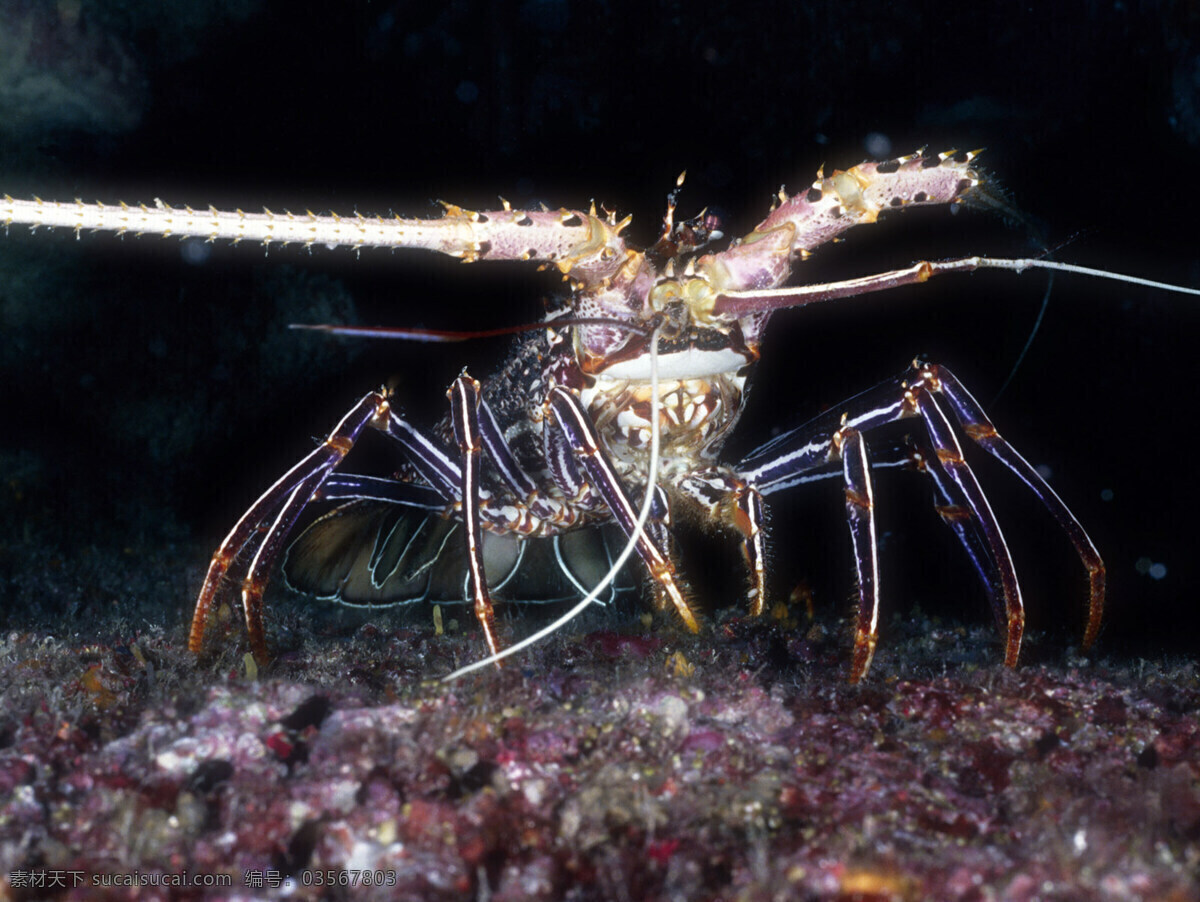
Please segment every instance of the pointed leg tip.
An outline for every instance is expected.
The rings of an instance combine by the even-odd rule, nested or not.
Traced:
[[[869,673],[877,642],[877,634],[864,632],[857,632],[849,679],[850,684],[856,684],[862,681]]]
[[[1017,666],[1022,643],[1025,620],[1023,606],[1009,618],[1006,642],[1005,659],[1005,667],[1013,668]]]
[[[748,610],[748,615],[753,618],[761,617],[764,612],[764,604],[760,596],[752,601]]]
[[[195,610],[189,632],[188,643],[188,649],[192,654],[201,655],[204,649],[204,640],[212,614],[211,607],[211,600],[206,600],[202,597]]]
[[[1010,644],[1006,649],[1004,662],[1004,666],[1011,669],[1016,669],[1018,662],[1020,647],[1019,641],[1015,646]]]

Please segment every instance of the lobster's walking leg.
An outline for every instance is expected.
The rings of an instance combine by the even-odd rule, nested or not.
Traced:
[[[943,367],[925,365],[932,390],[941,392],[968,436],[1005,465],[1027,485],[1055,518],[1074,546],[1088,573],[1089,585],[1089,613],[1083,641],[1084,648],[1090,647],[1098,635],[1104,606],[1105,584],[1105,567],[1097,549],[1081,525],[1055,491],[1021,455],[999,434],[981,406],[953,374]]]
[[[400,482],[395,479],[356,474],[334,472],[330,474],[311,498],[311,502],[362,500],[382,501],[432,513],[443,512],[449,503],[441,493],[429,486],[416,483]]]
[[[196,653],[202,652],[204,635],[219,591],[236,559],[249,555],[251,560],[241,584],[241,596],[251,652],[261,664],[268,662],[262,613],[262,597],[267,577],[290,530],[307,504],[314,500],[350,497],[386,491],[385,499],[424,508],[443,509],[461,497],[462,470],[437,442],[393,413],[385,395],[372,391],[358,402],[317,449],[310,453],[275,483],[242,516],[214,554],[196,606],[189,636],[189,648]],[[365,476],[330,476],[368,425],[397,442],[416,471],[430,483],[429,487],[408,486],[403,490],[381,490],[379,482]],[[329,492],[321,491],[328,483]]]
[[[880,590],[878,578],[878,549],[874,513],[873,481],[870,468],[900,465],[916,469],[930,477],[935,487],[937,512],[958,537],[978,571],[991,599],[1001,631],[1007,631],[1007,619],[1000,586],[999,569],[986,546],[975,510],[958,491],[957,487],[937,463],[925,464],[936,455],[927,444],[917,448],[901,444],[869,457],[861,432],[849,431],[840,434],[847,516],[854,555],[859,601],[850,679],[857,682],[869,671],[877,643]]]
[[[577,397],[565,388],[555,387],[550,393],[547,402],[560,429],[585,476],[587,483],[599,494],[626,535],[635,539],[637,551],[648,568],[655,584],[675,610],[686,627],[693,632],[699,632],[699,623],[679,583],[674,565],[669,556],[644,532],[637,528],[638,513],[602,445],[593,423]],[[570,469],[562,466],[564,472]]]
[[[257,661],[264,664],[268,661],[262,617],[261,600],[265,585],[265,576],[288,532],[306,503],[327,475],[346,455],[365,426],[390,415],[386,398],[373,391],[362,398],[347,414],[321,445],[293,467],[263,494],[238,521],[214,554],[199,596],[189,635],[189,648],[196,653],[202,651],[204,635],[218,591],[233,561],[243,552],[253,552],[252,562],[240,588],[250,647]]]
[[[748,592],[750,599],[749,612],[751,616],[760,616],[764,609],[766,597],[766,561],[764,521],[765,513],[762,495],[750,485],[741,483],[734,492],[735,522],[743,537],[741,548],[752,581]]]
[[[946,367],[916,361],[895,383],[883,383],[843,404],[853,427],[865,432],[905,416],[922,415],[935,452],[925,457],[923,468],[934,478],[944,503],[938,510],[959,536],[982,576],[989,574],[1000,583],[1003,599],[993,596],[998,619],[1011,631],[1018,616],[1019,591],[1003,539],[969,466],[965,462],[941,405],[946,403],[967,436],[1016,474],[1055,518],[1074,546],[1087,572],[1089,583],[1089,610],[1083,645],[1090,648],[1098,632],[1104,604],[1105,567],[1092,541],[1059,496],[1036,471],[998,432],[979,404]],[[835,410],[772,440],[744,459],[737,469],[766,495],[809,481],[827,460],[829,445],[824,436],[831,433]],[[979,534],[975,537],[962,525],[961,511],[956,508],[964,503]],[[1010,640],[1005,662],[1014,663],[1016,651]],[[920,403],[921,398],[942,398],[942,403]],[[982,557],[990,558],[990,565],[983,565]],[[938,478],[938,469],[949,478]]]
[[[963,456],[950,424],[930,393],[940,389],[927,367],[915,367],[895,382],[884,383],[851,399],[845,404],[776,439],[744,459],[738,468],[744,479],[765,495],[807,481],[810,471],[824,469],[829,462],[843,456],[838,443],[852,431],[864,433],[906,417],[920,416],[934,452],[928,463],[939,467],[947,481],[938,483],[944,495],[958,498],[966,505],[979,532],[979,544],[985,551],[999,583],[998,617],[1006,634],[1006,665],[1015,666],[1024,627],[1023,605],[1013,564],[1001,530],[983,492]],[[860,614],[870,605],[860,596]],[[863,562],[862,554],[855,554],[861,569]],[[851,679],[862,677],[855,670]],[[960,532],[960,540],[968,534]]]
[[[859,599],[851,680],[858,681],[869,669],[876,644],[880,595],[879,588],[871,461],[862,434],[854,429],[839,429],[829,437],[826,453],[841,457],[842,467],[833,471],[828,459],[823,460],[810,472],[792,474],[787,480],[788,485],[841,476],[843,480],[847,518],[854,555]],[[748,480],[721,466],[686,475],[677,485],[683,496],[697,502],[710,519],[735,526],[742,535],[741,547],[751,577],[749,614],[758,617],[765,608],[765,541],[763,525],[765,517],[762,493]],[[907,465],[911,457],[906,448],[898,463]],[[890,459],[885,465],[896,465]]]
[[[484,632],[490,654],[494,656],[500,649],[495,633],[493,604],[488,589],[483,559],[479,480],[482,445],[479,418],[479,383],[464,373],[455,380],[448,394],[451,402],[451,415],[456,439],[463,457],[461,483],[462,514],[467,547],[467,556],[471,588],[474,599],[474,612]]]
[[[927,442],[912,443],[904,441],[872,452],[872,467],[901,466],[918,472],[930,478],[934,487],[934,508],[942,520],[956,535],[971,561],[987,593],[1000,631],[1005,632],[1007,617],[998,567],[992,558],[975,512],[936,460],[936,454]]]
[[[990,558],[997,563],[1004,606],[1003,614],[996,608],[997,617],[1007,626],[1005,665],[1011,667],[1016,667],[1024,626],[1024,608],[1019,585],[1006,542],[985,495],[963,455],[961,447],[944,413],[931,394],[923,391],[913,395],[915,406],[922,417],[938,462],[963,495],[979,522],[983,540],[987,546]]]
[[[859,599],[859,605],[851,670],[851,679],[856,682],[868,672],[875,651],[878,635],[879,594],[877,541],[874,512],[874,496],[866,445],[861,432],[850,430],[840,434],[843,465],[847,519],[854,553]]]
[[[749,601],[749,616],[760,616],[764,610],[766,594],[765,510],[762,495],[745,480],[723,466],[688,474],[678,481],[677,487],[683,496],[695,502],[709,519],[725,525],[732,524],[742,536],[741,549],[751,580],[747,593]],[[821,474],[821,478],[827,478],[835,474]]]
[[[844,481],[859,590],[859,616],[855,636],[856,659],[852,667],[852,678],[857,680],[869,670],[870,659],[857,651],[874,647],[879,600],[874,525],[858,515],[867,511],[868,505],[853,503],[866,497],[873,512],[872,470],[887,468],[908,468],[928,476],[934,484],[936,510],[958,538],[973,563],[990,598],[1001,632],[1006,631],[1006,614],[997,564],[992,560],[975,513],[936,460],[936,456],[929,444],[903,440],[884,443],[870,452],[868,470],[862,470],[862,454],[854,454],[844,443],[842,466],[834,468],[835,460],[793,475],[784,482],[772,487],[772,491],[837,478]],[[699,502],[710,518],[721,520],[722,505],[734,504],[734,523],[743,533],[742,550],[753,582],[749,592],[751,616],[758,616],[764,608],[763,563],[765,552],[762,525],[764,519],[762,494],[724,467],[688,474],[678,486],[684,496]]]

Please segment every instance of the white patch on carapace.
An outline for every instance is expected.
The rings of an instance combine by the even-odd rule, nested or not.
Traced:
[[[730,349],[706,351],[690,348],[685,351],[659,355],[658,360],[659,379],[666,380],[697,378],[736,372],[747,365],[746,356]],[[649,354],[613,364],[602,371],[603,376],[610,379],[649,382]]]

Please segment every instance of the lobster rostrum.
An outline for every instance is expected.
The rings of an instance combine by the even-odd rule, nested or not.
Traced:
[[[867,675],[875,648],[880,597],[872,483],[873,467],[906,465],[931,478],[939,514],[958,537],[985,585],[1005,641],[1005,664],[1017,664],[1025,616],[1017,576],[1000,526],[962,451],[955,428],[1002,462],[1041,500],[1072,542],[1087,572],[1089,603],[1084,646],[1095,641],[1103,609],[1105,570],[1098,552],[1071,512],[1031,465],[1001,437],[977,402],[946,368],[916,360],[906,372],[773,439],[736,463],[721,463],[719,453],[739,417],[765,328],[773,310],[860,294],[979,268],[1079,268],[1043,261],[972,258],[935,262],[842,282],[786,288],[795,263],[854,226],[910,206],[960,204],[976,195],[982,177],[971,166],[976,153],[917,154],[819,176],[809,189],[789,197],[781,190],[772,211],[752,232],[720,252],[698,253],[720,234],[713,216],[675,222],[672,198],[658,242],[642,252],[621,237],[629,222],[594,210],[465,210],[447,203],[441,219],[231,212],[185,208],[26,201],[3,197],[0,223],[281,244],[423,248],[471,261],[530,261],[559,269],[571,292],[551,305],[542,328],[521,341],[506,367],[482,385],[464,371],[450,386],[450,415],[433,429],[421,429],[396,412],[386,391],[366,393],[317,447],[267,489],[230,531],[213,557],[196,606],[188,644],[200,653],[214,612],[231,585],[239,591],[251,650],[261,663],[268,658],[261,598],[301,513],[314,501],[341,503],[308,527],[288,552],[287,577],[294,585],[348,604],[382,604],[461,592],[471,601],[493,656],[499,651],[489,579],[519,599],[523,556],[536,553],[554,558],[560,583],[579,592],[598,579],[596,526],[613,523],[647,568],[656,606],[671,609],[687,629],[698,632],[701,623],[675,562],[671,522],[683,515],[737,535],[749,574],[748,613],[762,614],[766,593],[764,498],[818,479],[842,478],[859,595],[850,679]],[[367,428],[381,433],[399,450],[403,463],[392,479],[348,473],[338,467]],[[917,438],[871,440],[875,430],[908,417],[921,423]],[[397,330],[408,337],[436,340],[447,334]],[[448,548],[454,535],[466,563]]]

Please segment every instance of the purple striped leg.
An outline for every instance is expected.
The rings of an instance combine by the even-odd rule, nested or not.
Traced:
[[[490,654],[495,656],[500,648],[495,633],[493,604],[488,590],[482,552],[482,529],[480,515],[479,471],[482,446],[479,417],[479,383],[464,372],[456,379],[448,393],[451,403],[452,421],[456,439],[463,458],[461,484],[462,514],[466,539],[470,582],[474,599],[474,612],[484,632]]]
[[[699,623],[680,584],[674,564],[669,556],[647,533],[653,534],[653,528],[643,531],[637,530],[638,513],[603,447],[594,425],[577,397],[564,387],[554,387],[546,400],[560,432],[575,459],[570,466],[566,460],[550,461],[556,480],[561,478],[563,491],[572,491],[573,475],[582,469],[587,484],[598,493],[616,521],[629,538],[636,534],[636,547],[660,593],[660,604],[671,604],[687,628],[694,633],[699,631]],[[659,494],[658,506],[662,508],[663,495]]]
[[[843,457],[839,439],[854,431],[868,437],[872,430],[907,417],[921,417],[934,453],[929,463],[936,463],[954,494],[969,510],[999,581],[1004,613],[1002,620],[1006,634],[1006,664],[1015,665],[1023,632],[1024,614],[1019,585],[1003,534],[979,484],[963,458],[961,448],[946,418],[930,394],[930,387],[922,379],[923,369],[912,369],[898,380],[882,383],[791,432],[781,435],[742,461],[738,468],[746,480],[766,495],[810,480],[810,471],[821,469],[830,461]],[[866,647],[870,642],[869,619],[862,615],[873,607],[873,601],[862,590],[878,591],[874,585],[864,587],[860,582],[860,617],[856,632],[856,659],[851,671],[851,680],[861,679],[860,663],[869,664]],[[868,571],[871,565],[863,559],[861,545],[856,541],[856,565],[860,573]]]
[[[934,395],[951,383],[943,370],[917,363],[898,380],[883,383],[849,400],[845,404],[777,438],[744,459],[737,469],[744,479],[765,495],[806,482],[833,461],[841,458],[847,487],[847,501],[859,581],[859,610],[851,680],[861,679],[869,666],[873,648],[878,588],[874,558],[873,520],[869,517],[869,464],[863,439],[877,428],[907,417],[921,417],[933,453],[925,462],[935,482],[940,501],[939,512],[953,528],[982,575],[990,577],[996,589],[993,603],[1006,636],[1005,664],[1015,666],[1024,629],[1024,610],[1019,584],[1002,531],[983,492],[963,455],[957,437]],[[970,419],[959,414],[968,435],[976,440],[987,432],[976,406]],[[1040,478],[1029,468],[1032,477],[1019,473],[1053,512],[1057,497],[1039,488]],[[996,455],[996,443],[983,446]],[[1012,457],[1020,457],[1005,444]]]
[[[846,513],[855,557],[859,604],[851,669],[852,680],[857,681],[868,672],[874,655],[878,637],[879,591],[877,545],[874,511],[874,496],[866,445],[860,432],[853,430],[835,432],[835,442],[840,446],[845,484]]]
[[[869,669],[877,639],[877,625],[880,595],[879,589],[871,470],[902,467],[926,474],[934,484],[936,510],[962,543],[990,596],[1001,633],[1007,629],[1007,616],[1001,592],[998,567],[990,557],[975,513],[941,466],[928,441],[917,445],[907,440],[884,442],[868,457],[861,433],[842,431],[841,467],[837,460],[827,461],[788,480],[786,488],[840,477],[845,484],[847,516],[855,558],[857,584],[860,588],[852,674],[865,674]],[[722,507],[731,500],[735,507],[733,521],[743,533],[742,550],[752,577],[750,614],[755,616],[763,611],[763,579],[762,494],[724,467],[689,474],[678,485],[683,495],[697,502],[712,519],[720,520]]]
[[[439,443],[394,414],[384,393],[370,392],[352,408],[319,447],[310,453],[261,495],[235,525],[214,554],[199,595],[189,635],[189,648],[196,653],[202,652],[205,633],[215,607],[217,595],[236,559],[250,557],[246,574],[239,582],[249,644],[256,660],[264,666],[269,659],[265,639],[262,599],[268,576],[292,527],[306,506],[313,500],[352,497],[354,492],[381,492],[379,481],[364,476],[330,476],[357,441],[365,427],[372,427],[398,443],[414,468],[430,485],[396,497],[394,489],[386,500],[396,500],[423,508],[434,504],[432,492],[444,499],[443,508],[459,500],[463,478],[461,470]]]
[[[1087,571],[1089,583],[1089,613],[1083,641],[1084,648],[1090,647],[1098,635],[1103,612],[1106,574],[1105,567],[1097,549],[1079,522],[1058,495],[1012,445],[1002,438],[980,405],[955,376],[942,366],[926,365],[923,369],[927,372],[931,390],[940,392],[969,437],[1016,474],[1045,505],[1074,546]]]
[[[1073,543],[1089,574],[1090,604],[1085,647],[1095,639],[1103,604],[1104,568],[1096,550],[1077,520],[1040,476],[997,432],[978,404],[947,369],[917,361],[901,378],[879,385],[847,401],[844,405],[772,440],[743,460],[737,469],[746,482],[765,495],[831,475],[830,463],[842,458],[852,532],[856,515],[866,524],[863,505],[853,500],[854,486],[870,486],[866,466],[909,464],[933,477],[937,511],[957,535],[989,589],[997,619],[1006,637],[1005,665],[1016,666],[1024,625],[1024,610],[1019,584],[1004,537],[986,498],[965,459],[943,405],[947,406],[965,434],[1012,470],[1046,506]],[[907,451],[890,444],[874,465],[865,457],[865,446],[848,440],[853,432],[865,437],[879,427],[907,417],[921,418],[928,440]],[[875,569],[863,548],[866,532],[855,533],[855,554],[860,580],[860,605],[852,679],[861,679],[871,661],[863,642],[870,639],[866,613],[875,608],[862,583],[862,574]],[[846,460],[852,448],[857,461]]]
[[[831,435],[827,444],[827,457],[810,470],[793,476],[787,486],[841,476],[844,481],[847,519],[855,558],[859,600],[852,677],[856,682],[869,668],[876,646],[879,603],[877,550],[871,465],[861,432],[850,428],[840,428]],[[763,494],[752,481],[723,466],[689,474],[681,479],[678,487],[683,496],[697,503],[709,518],[717,522],[730,523],[742,534],[742,552],[751,577],[749,594],[751,616],[759,616],[765,608],[765,550]],[[899,462],[907,465],[911,456],[905,448]],[[832,465],[839,457],[843,465],[835,471]]]
[[[927,441],[915,442],[910,437],[898,441],[882,443],[872,449],[869,463],[872,470],[904,467],[929,477],[934,487],[934,508],[945,524],[953,531],[966,552],[987,592],[1001,634],[1007,631],[1007,615],[999,569],[991,557],[982,529],[973,509],[941,466],[933,449]],[[818,470],[805,474],[804,482],[828,479],[844,474],[844,468],[837,470]]]
[[[942,520],[956,535],[971,561],[988,595],[999,631],[1005,633],[1007,626],[1007,616],[999,570],[991,558],[981,529],[972,509],[937,461],[936,454],[927,442],[915,444],[905,440],[890,449],[873,452],[872,467],[903,466],[930,477],[934,487],[934,508]]]
[[[262,596],[266,583],[266,575],[291,527],[312,495],[353,446],[363,428],[391,416],[388,401],[380,393],[372,392],[362,398],[342,420],[321,445],[293,467],[263,494],[238,521],[214,554],[198,599],[189,635],[189,649],[196,653],[202,652],[204,635],[212,613],[218,591],[235,559],[244,553],[253,555],[247,574],[241,582],[241,595],[249,643],[256,660],[264,666],[268,659],[262,616]]]

